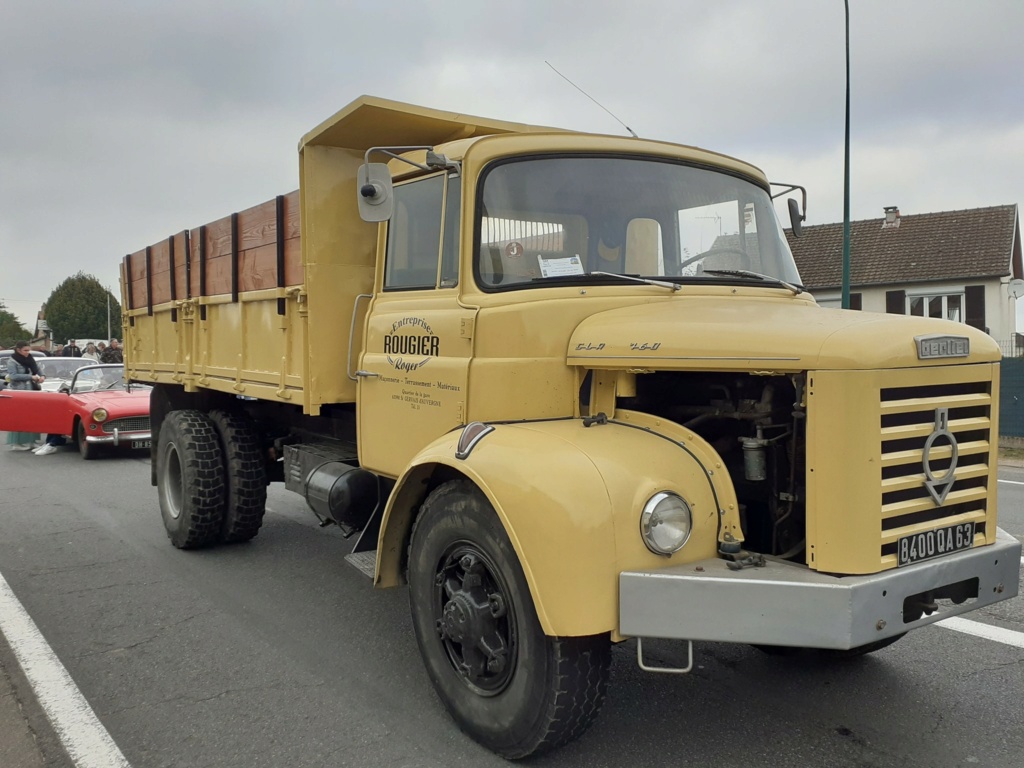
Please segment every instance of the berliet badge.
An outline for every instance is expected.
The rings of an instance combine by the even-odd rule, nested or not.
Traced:
[[[941,506],[955,481],[955,473],[958,461],[958,444],[955,437],[948,429],[948,408],[942,407],[935,409],[935,422],[934,429],[925,441],[922,460],[925,479],[924,484],[937,506]],[[938,438],[944,438],[949,442],[951,451],[949,468],[940,477],[936,477],[931,467],[930,454]]]
[[[968,337],[939,334],[915,336],[915,340],[919,359],[925,359],[959,357],[968,357],[970,353],[970,341]]]

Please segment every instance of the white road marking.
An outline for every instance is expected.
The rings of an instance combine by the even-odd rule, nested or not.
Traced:
[[[1024,632],[1010,630],[958,617],[952,617],[935,623],[936,625],[959,632],[1008,645],[1024,649]]]
[[[1000,479],[999,478],[998,482],[1007,484],[1020,485],[1024,486],[1024,482],[1020,481],[1016,481]]]
[[[99,720],[78,688],[4,578],[0,574],[0,630],[6,638],[57,735],[76,768],[131,768],[129,763]]]

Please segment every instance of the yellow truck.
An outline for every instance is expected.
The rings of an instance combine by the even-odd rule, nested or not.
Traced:
[[[361,97],[304,136],[299,145],[300,190],[134,252],[122,260],[123,328],[129,377],[152,386],[152,472],[164,525],[174,547],[197,548],[249,540],[259,532],[271,481],[303,495],[319,519],[356,538],[347,559],[382,588],[408,584],[414,629],[429,678],[460,729],[501,756],[520,758],[561,746],[591,725],[605,696],[612,645],[634,637],[640,666],[663,672],[644,657],[643,639],[669,638],[692,641],[744,642],[764,648],[813,648],[853,657],[884,647],[913,629],[1017,595],[1021,545],[996,527],[999,347],[982,331],[947,321],[820,308],[802,286],[764,173],[744,162],[710,151],[661,141],[570,132]],[[801,204],[790,198],[792,227],[799,232]]]

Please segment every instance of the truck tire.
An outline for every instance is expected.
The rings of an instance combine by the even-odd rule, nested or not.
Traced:
[[[169,537],[176,548],[186,549],[197,548],[217,543],[222,529],[225,484],[222,452],[213,423],[204,413],[194,410],[175,410],[167,414],[160,428],[157,449],[158,495],[162,518]]]
[[[267,493],[266,471],[256,430],[247,416],[222,410],[214,410],[209,415],[216,429],[224,459],[227,489],[220,541],[227,543],[249,541],[258,534],[265,513]]]
[[[412,618],[418,644],[429,676],[441,700],[459,727],[476,741],[508,759],[519,759],[554,749],[580,736],[595,719],[605,696],[610,662],[609,635],[559,638],[543,634],[521,566],[505,530],[484,495],[469,481],[454,480],[437,487],[426,499],[411,536],[408,569]]]

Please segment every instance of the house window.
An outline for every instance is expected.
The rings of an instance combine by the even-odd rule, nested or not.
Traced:
[[[908,294],[905,299],[906,303],[905,314],[921,317],[926,317],[951,320],[957,322],[965,322],[964,309],[964,293],[954,293],[950,294],[934,294],[918,295]]]

